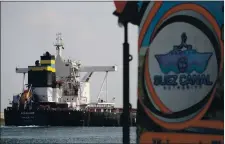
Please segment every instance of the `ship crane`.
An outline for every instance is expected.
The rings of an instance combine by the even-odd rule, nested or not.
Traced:
[[[117,66],[84,66],[80,68],[79,71],[80,72],[87,72],[87,73],[81,80],[81,82],[88,82],[95,71],[96,72],[105,72],[105,76],[101,86],[101,88],[97,98],[97,102],[99,102],[100,96],[103,91],[103,87],[105,83],[106,100],[106,104],[108,100],[108,96],[107,81],[108,73],[111,72],[117,71]]]
[[[101,86],[101,88],[98,95],[97,100],[97,102],[101,102],[100,95],[102,92],[102,90],[105,83],[106,87],[106,103],[107,101],[107,80],[108,72],[106,72],[106,74],[104,78],[103,82]]]
[[[100,96],[101,93],[104,85],[105,83],[106,89],[106,102],[107,100],[107,82],[108,72],[110,72],[117,71],[117,67],[115,66],[84,66],[86,67],[81,67],[79,71],[82,72],[88,72],[82,79],[82,81],[86,81],[87,79],[89,80],[93,73],[96,72],[105,72],[105,76],[102,84],[101,87],[100,91],[98,95],[97,101],[99,100]]]

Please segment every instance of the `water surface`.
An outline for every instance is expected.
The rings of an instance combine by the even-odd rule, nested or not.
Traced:
[[[58,143],[62,144],[67,143],[73,144],[71,143],[80,143],[84,144],[93,143],[103,143],[105,144],[122,143],[122,127],[38,127],[34,126],[26,127],[9,127],[3,126],[0,131],[1,133],[1,144],[9,143],[10,144],[23,144],[44,143],[49,144],[54,143]],[[136,139],[136,127],[131,127],[130,130],[130,135],[131,143],[135,143]]]

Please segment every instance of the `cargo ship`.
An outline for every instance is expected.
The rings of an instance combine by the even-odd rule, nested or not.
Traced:
[[[13,100],[9,103],[12,105],[4,109],[5,126],[25,126],[29,125],[46,126],[121,126],[123,122],[122,119],[122,108],[116,108],[114,102],[115,98],[112,99],[112,102],[108,102],[107,97],[107,79],[108,73],[117,71],[117,66],[83,66],[80,61],[77,61],[69,59],[66,60],[61,56],[64,49],[63,39],[61,33],[57,33],[56,42],[53,44],[56,48],[56,56],[46,52],[40,57],[40,61],[36,60],[34,66],[29,66],[26,68],[16,68],[16,73],[23,74],[23,87],[21,93],[13,96]],[[105,77],[102,83],[100,92],[95,102],[91,102],[90,91],[90,79],[94,72],[105,72]],[[130,104],[130,126],[136,126],[136,111]],[[101,93],[105,84],[106,94],[105,100],[101,97]],[[25,79],[27,73],[28,77],[28,81],[26,84]],[[86,73],[82,78],[81,73]]]

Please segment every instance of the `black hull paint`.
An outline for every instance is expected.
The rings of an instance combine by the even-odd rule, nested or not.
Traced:
[[[5,124],[7,126],[26,126],[30,125],[45,126],[113,126],[117,127],[122,125],[121,117],[121,113],[97,112],[88,112],[72,110],[39,110],[23,111],[15,109],[9,108],[4,110]],[[135,126],[136,125],[134,116],[131,120],[131,126]]]

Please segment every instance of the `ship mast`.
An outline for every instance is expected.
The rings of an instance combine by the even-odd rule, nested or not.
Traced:
[[[62,49],[64,49],[64,45],[62,37],[62,33],[57,33],[56,36],[56,43],[55,41],[54,46],[56,46],[57,55],[62,56]]]

